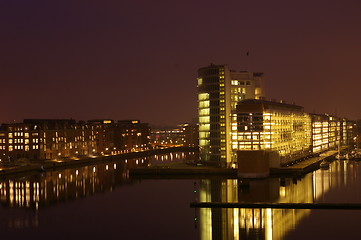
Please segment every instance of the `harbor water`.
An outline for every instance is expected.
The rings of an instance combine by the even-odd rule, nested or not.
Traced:
[[[129,177],[129,169],[154,165],[161,165],[167,162],[190,160],[197,156],[193,153],[184,153],[180,152],[135,159],[121,160],[74,168],[2,177],[0,181],[0,231],[4,239],[96,239],[253,239],[359,239],[361,210],[264,209],[220,208],[190,208],[191,202],[231,202],[304,203],[361,203],[361,162],[338,160],[331,163],[328,169],[320,169],[301,177],[289,176],[253,180],[220,178],[212,176],[212,178],[195,177],[191,179],[179,177],[154,178]]]

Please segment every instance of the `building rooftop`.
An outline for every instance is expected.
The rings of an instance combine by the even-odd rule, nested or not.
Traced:
[[[262,105],[263,109],[272,108],[274,107],[292,109],[299,111],[303,111],[304,108],[301,106],[293,104],[288,104],[283,102],[277,101],[272,101],[261,99],[246,99],[239,102],[238,103],[237,110],[239,110],[239,107],[246,105]]]

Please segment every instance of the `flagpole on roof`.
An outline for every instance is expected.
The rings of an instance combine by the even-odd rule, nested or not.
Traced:
[[[246,69],[243,70],[247,71],[250,71],[250,56],[249,58],[250,54],[250,52],[248,49],[246,52],[246,56],[245,65]]]

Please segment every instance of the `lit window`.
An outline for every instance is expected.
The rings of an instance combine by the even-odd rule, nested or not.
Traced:
[[[199,117],[199,123],[209,123],[210,121],[210,117],[208,116],[202,116],[204,117]]]
[[[199,101],[204,100],[208,100],[209,98],[209,94],[207,93],[202,93],[198,95],[198,100],[201,100]]]
[[[210,130],[210,124],[200,124],[199,127],[199,131],[205,131]]]
[[[199,108],[208,108],[210,105],[210,101],[200,101],[199,104]]]

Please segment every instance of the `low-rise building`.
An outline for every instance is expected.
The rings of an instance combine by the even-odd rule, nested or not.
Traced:
[[[180,146],[193,147],[197,147],[199,142],[198,125],[194,124],[185,123],[177,125],[177,127],[173,128],[155,129],[151,131],[151,143],[154,148],[163,147],[175,147]]]
[[[311,119],[309,115],[304,112],[303,107],[295,105],[263,100],[250,99],[239,102],[236,112],[237,116],[237,129],[236,133],[232,133],[232,149],[237,152],[237,158],[238,168],[243,170],[244,174],[268,175],[270,166],[275,168],[286,165],[298,158],[304,157],[310,153],[311,137]],[[255,168],[259,168],[260,172],[254,171]]]
[[[0,128],[0,158],[2,162],[8,161],[9,162],[22,158],[34,160],[39,159],[60,159],[70,157],[80,157],[98,154],[119,154],[134,151],[143,151],[149,149],[150,129],[148,124],[135,120],[118,121],[116,124],[113,120],[92,120],[87,122],[81,121],[77,122],[72,119],[25,119],[23,123],[2,124]]]
[[[238,102],[236,113],[237,119],[237,129],[232,130],[232,148],[234,152],[234,167],[238,166],[241,177],[255,177],[268,176],[270,168],[277,168],[286,166],[310,156],[314,156],[326,151],[339,149],[344,145],[354,145],[353,122],[346,119],[326,114],[313,114],[305,113],[303,107],[292,104],[288,104],[281,102],[251,99]]]

